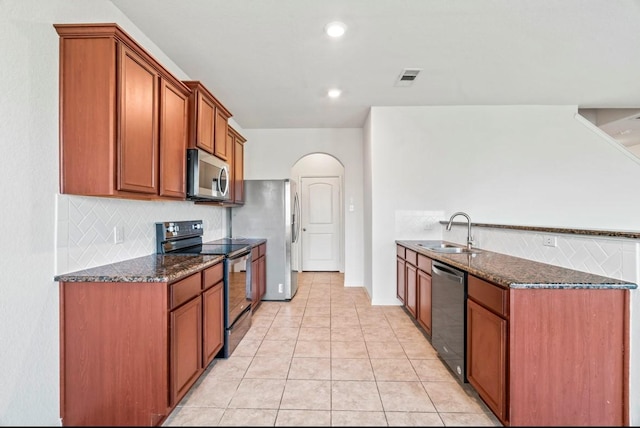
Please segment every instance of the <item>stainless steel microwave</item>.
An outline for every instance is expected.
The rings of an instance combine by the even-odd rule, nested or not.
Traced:
[[[220,159],[200,149],[187,149],[187,200],[205,200],[224,201],[230,199],[229,190],[230,185],[229,180],[229,165]]]

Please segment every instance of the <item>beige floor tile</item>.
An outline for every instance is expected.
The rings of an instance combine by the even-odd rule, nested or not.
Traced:
[[[343,327],[347,328],[348,327],[360,327],[360,321],[357,315],[342,315],[340,312],[336,315],[331,315],[331,325]],[[333,314],[337,311],[333,310]]]
[[[278,315],[286,315],[291,316],[302,317],[305,311],[305,305],[297,305],[294,303],[289,303],[288,306],[283,307],[279,310]]]
[[[387,420],[389,426],[444,426],[444,423],[439,414],[435,412],[430,413],[420,412],[389,412],[385,412]]]
[[[391,358],[398,359],[407,358],[403,348],[397,340],[392,341],[365,341],[369,356],[369,358],[373,359],[386,358]]]
[[[277,414],[277,410],[247,409],[227,409],[224,414],[218,426],[274,426]]]
[[[278,409],[280,404],[285,384],[285,380],[263,379],[243,379],[240,383],[236,392],[232,398],[228,406],[230,408],[255,409]],[[272,425],[275,420],[275,413],[273,418]]]
[[[413,382],[385,382],[377,381],[378,388],[382,403],[385,411],[428,412],[437,412],[423,386],[419,381]]]
[[[422,382],[423,385],[438,412],[443,413],[451,413],[455,412],[464,413],[483,413],[483,409],[477,399],[471,396],[466,392],[458,382]]]
[[[241,379],[244,375],[253,358],[233,355],[227,359],[215,359],[209,374],[206,376],[214,378],[222,378]]]
[[[420,381],[410,361],[406,358],[401,358],[399,359],[372,359],[371,362],[376,380],[379,381]]]
[[[331,379],[331,358],[298,358],[294,357],[291,362],[290,371],[289,369],[288,379],[327,380]]]
[[[351,342],[331,342],[331,358],[368,358],[368,354],[366,346],[364,341],[360,341],[358,342],[355,341]]]
[[[297,340],[299,332],[299,327],[277,327],[272,325],[269,329],[264,338],[264,340]]]
[[[450,382],[455,380],[454,376],[444,363],[439,359],[414,359],[410,360],[418,376],[421,381],[446,381]]]
[[[205,407],[226,408],[237,389],[242,379],[217,378],[207,377],[202,383],[197,383],[183,399],[179,405],[186,407]]]
[[[414,324],[410,326],[395,328],[394,330],[396,337],[401,341],[416,342],[420,342],[427,341],[426,337],[423,334]]]
[[[280,406],[281,409],[314,410],[331,410],[332,406],[331,397],[331,381],[325,380],[305,380],[289,379],[286,383]]]
[[[497,420],[488,415],[479,413],[439,413],[446,426],[472,426],[476,427],[483,426],[503,426]]]
[[[254,357],[259,347],[263,340],[252,340],[245,337],[241,341],[235,349],[232,354],[232,356],[237,357],[241,356],[248,357]]]
[[[331,325],[330,320],[331,322],[331,316],[303,316],[301,327],[330,327]]]
[[[384,412],[378,411],[343,411],[335,410],[331,412],[332,414],[332,426],[356,426],[360,427],[365,426],[388,426]]]
[[[330,316],[331,314],[331,310],[330,306],[310,306],[305,309],[304,315],[309,316]]]
[[[257,351],[256,356],[273,356],[292,357],[296,342],[296,340],[268,340],[264,339]]]
[[[394,332],[391,327],[382,327],[366,325],[362,325],[362,329],[365,341],[369,342],[378,341],[376,342],[385,341],[398,341]]]
[[[288,374],[291,362],[291,358],[287,357],[264,357],[256,356],[252,361],[244,377],[245,378],[283,379],[286,379]]]
[[[359,318],[361,326],[366,326],[378,328],[390,328],[390,326],[386,319],[383,315],[372,314],[370,315],[359,315]]]
[[[332,380],[362,380],[371,381],[375,380],[372,367],[369,359],[363,358],[345,359],[347,358],[331,358],[331,376]]]
[[[301,324],[302,320],[302,315],[282,315],[278,314],[275,318],[271,324],[271,330],[275,327],[286,328],[299,328]]]
[[[274,426],[293,426],[297,427],[306,426],[331,426],[331,411],[327,410],[292,410],[280,409]]]
[[[294,353],[294,357],[310,357],[329,358],[331,355],[331,341],[306,341],[298,340],[295,349]]]
[[[331,408],[333,410],[375,411],[383,411],[382,404],[376,383],[371,381],[332,381]]]
[[[432,346],[426,339],[418,340],[405,340],[399,339],[400,343],[404,350],[407,356],[411,359],[432,359],[437,358],[437,352]]]
[[[225,410],[222,408],[196,407],[177,407],[165,421],[161,426],[217,426],[223,416]]]
[[[331,341],[331,329],[328,327],[301,327],[298,337],[298,340],[305,341]]]
[[[331,329],[331,341],[363,341],[364,339],[362,330],[359,326],[355,327],[349,327],[338,325],[334,325]]]

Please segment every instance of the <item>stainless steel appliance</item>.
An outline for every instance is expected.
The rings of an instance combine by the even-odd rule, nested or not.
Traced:
[[[465,341],[466,333],[466,300],[467,296],[466,279],[466,272],[434,260],[432,264],[432,344],[440,357],[463,383],[467,382],[466,373],[466,345]]]
[[[293,298],[298,289],[297,272],[292,269],[291,256],[292,244],[298,241],[300,230],[300,205],[295,182],[288,179],[278,180],[245,180],[244,184],[245,194],[245,204],[240,207],[231,208],[231,232],[233,237],[240,238],[244,237],[263,238],[267,239],[266,252],[266,289],[262,300],[289,300]]]
[[[199,149],[187,149],[187,199],[192,200],[212,200],[223,201],[229,199],[229,166],[226,162]]]
[[[192,254],[197,255],[224,255],[224,317],[225,339],[223,348],[218,356],[228,358],[239,343],[251,325],[252,302],[251,297],[251,243],[246,241],[234,242],[224,239],[202,243],[203,225],[201,220],[182,221],[155,223],[157,254],[176,255]]]

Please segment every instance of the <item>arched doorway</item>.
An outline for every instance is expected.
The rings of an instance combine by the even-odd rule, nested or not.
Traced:
[[[291,179],[296,181],[301,204],[301,225],[302,229],[300,239],[292,248],[292,266],[294,270],[303,271],[335,271],[344,272],[344,194],[343,190],[344,170],[343,164],[333,156],[323,153],[312,153],[300,158],[293,166],[291,172]]]

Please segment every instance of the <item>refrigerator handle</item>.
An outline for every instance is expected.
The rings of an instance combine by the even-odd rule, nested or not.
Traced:
[[[294,195],[294,207],[293,211],[292,232],[292,243],[296,243],[298,239],[299,235],[299,219],[300,209],[298,196],[297,191]]]

